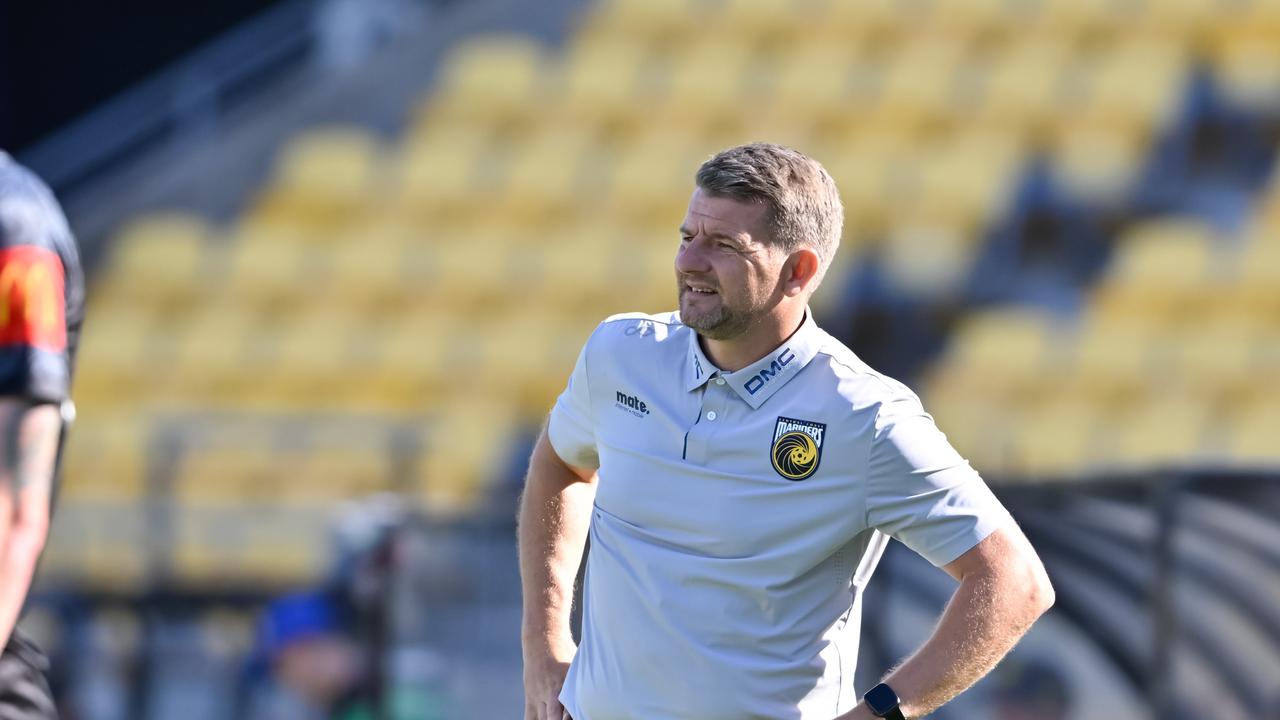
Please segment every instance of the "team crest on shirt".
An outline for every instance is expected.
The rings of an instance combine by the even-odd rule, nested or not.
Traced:
[[[779,416],[775,425],[774,436],[770,451],[772,466],[779,475],[788,480],[795,481],[803,480],[813,475],[819,465],[826,425],[822,423]]]

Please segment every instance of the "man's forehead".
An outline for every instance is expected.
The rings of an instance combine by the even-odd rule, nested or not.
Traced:
[[[710,195],[700,188],[696,188],[691,198],[686,216],[682,225],[682,229],[693,230],[701,228],[710,233],[722,233],[733,234],[748,233],[756,235],[765,229],[763,221],[766,210],[764,203],[744,201],[728,197]]]

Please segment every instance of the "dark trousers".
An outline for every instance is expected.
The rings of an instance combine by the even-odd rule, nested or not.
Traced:
[[[0,657],[0,720],[57,720],[58,715],[45,674],[50,666],[46,656],[32,641],[15,631]]]

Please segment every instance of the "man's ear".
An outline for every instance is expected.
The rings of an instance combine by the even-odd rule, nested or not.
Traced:
[[[792,297],[814,290],[821,275],[821,261],[817,253],[809,248],[801,248],[791,253],[784,266],[782,277],[782,288],[785,295]]]

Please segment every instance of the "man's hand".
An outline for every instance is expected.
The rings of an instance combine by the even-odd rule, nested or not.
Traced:
[[[525,720],[562,720],[569,717],[558,698],[576,649],[570,640],[544,652],[527,653],[524,662]]]

